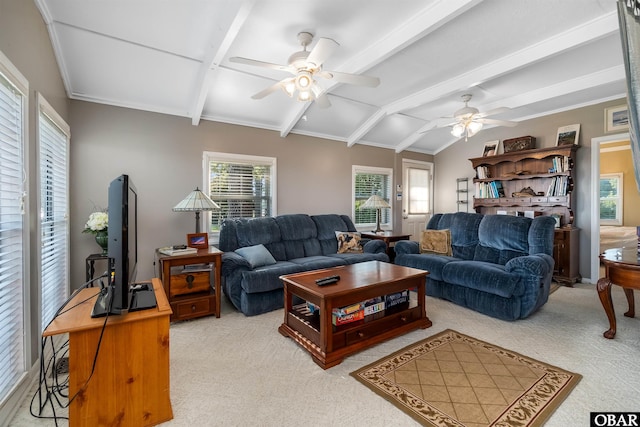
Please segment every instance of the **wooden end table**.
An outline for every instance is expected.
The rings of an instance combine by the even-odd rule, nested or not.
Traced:
[[[362,237],[370,239],[383,240],[387,246],[387,254],[389,257],[392,263],[395,257],[395,252],[392,247],[391,243],[396,242],[402,240],[410,240],[411,234],[395,234],[389,231],[379,233],[371,232],[362,232],[361,235]]]
[[[380,342],[419,328],[428,328],[433,324],[426,315],[425,302],[425,283],[428,272],[420,270],[377,261],[371,261],[346,266],[281,276],[284,283],[285,309],[283,324],[277,329],[283,336],[291,338],[309,352],[316,363],[324,369],[337,365],[347,356]],[[338,326],[332,325],[332,310],[383,296],[417,288],[417,300],[410,301],[396,310],[389,309],[367,316],[363,320]],[[305,304],[293,306],[293,294],[319,307],[319,314],[310,314]],[[341,280],[331,285],[319,286],[315,283],[316,279],[325,277],[338,274]]]
[[[199,249],[196,254],[174,255],[165,255],[156,250],[156,254],[160,264],[160,278],[172,309],[171,321],[184,320],[214,314],[220,318],[221,302],[221,275],[222,251],[214,247],[210,247],[203,249]],[[171,268],[177,266],[191,266],[200,264],[214,264],[214,289],[210,285],[210,271],[186,270],[178,274],[172,274]]]
[[[611,297],[611,285],[616,284],[623,288],[628,304],[628,311],[624,313],[624,316],[633,318],[635,315],[635,306],[633,289],[640,289],[640,259],[638,255],[638,248],[635,247],[631,248],[617,248],[609,249],[600,255],[600,260],[605,269],[605,277],[600,278],[597,283],[597,287],[598,295],[609,321],[609,329],[603,333],[604,338],[613,339],[616,333],[616,323],[615,314]]]

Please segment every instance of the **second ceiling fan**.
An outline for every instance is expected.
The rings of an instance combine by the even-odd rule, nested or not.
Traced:
[[[452,127],[451,134],[459,138],[464,136],[466,140],[474,135],[482,129],[484,124],[488,124],[498,126],[512,127],[517,125],[516,122],[486,118],[489,116],[495,115],[510,110],[506,107],[501,107],[481,113],[477,108],[468,106],[468,104],[472,97],[472,94],[463,94],[461,100],[465,103],[464,107],[456,111],[453,115],[453,121],[445,124],[435,126],[432,129],[450,126]]]
[[[329,107],[330,103],[325,92],[316,82],[315,77],[321,77],[327,79],[333,79],[341,83],[351,84],[372,87],[378,86],[380,82],[379,78],[369,76],[323,70],[322,65],[339,44],[330,38],[320,38],[315,46],[311,51],[306,51],[313,39],[313,35],[308,32],[302,32],[298,34],[298,39],[304,50],[293,53],[289,58],[287,66],[240,57],[233,57],[228,60],[232,62],[290,72],[293,76],[282,80],[252,96],[253,99],[261,99],[281,88],[288,96],[292,97],[297,93],[298,101],[316,101],[320,107]]]

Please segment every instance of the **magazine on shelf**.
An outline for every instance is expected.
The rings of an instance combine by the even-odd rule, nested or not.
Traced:
[[[172,256],[177,255],[184,255],[193,254],[197,253],[198,249],[189,247],[181,249],[174,249],[172,245],[167,247],[159,248],[159,252],[163,254]]]

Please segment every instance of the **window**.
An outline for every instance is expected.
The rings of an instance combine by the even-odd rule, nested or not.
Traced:
[[[619,173],[615,174],[604,174],[600,175],[600,224],[605,225],[622,225],[623,213],[623,174]]]
[[[0,315],[0,397],[0,401],[5,400],[9,393],[25,377],[27,369],[26,363],[27,345],[25,338],[28,329],[26,319],[28,271],[28,259],[25,255],[28,223],[27,209],[24,205],[27,201],[25,184],[27,155],[25,154],[27,125],[28,82],[13,66],[7,58],[0,51]]]
[[[425,215],[430,213],[429,186],[430,188],[430,170],[428,169],[413,167],[408,167],[406,172],[407,202],[407,213],[410,215]]]
[[[369,197],[376,194],[391,204],[392,173],[392,169],[388,168],[383,168],[360,166],[355,165],[352,167],[353,189],[353,211],[352,215],[356,227],[369,227],[376,224],[376,209],[360,209],[360,206],[366,202]],[[380,209],[381,214],[380,223],[382,227],[391,227],[392,221],[392,209]]]
[[[68,179],[69,127],[42,96],[38,96],[39,109],[38,124],[38,134],[40,186],[40,234],[41,316],[42,331],[53,318],[58,308],[62,305],[69,295],[68,212]]]
[[[207,178],[206,187],[209,196],[220,206],[220,210],[210,212],[208,232],[217,233],[224,219],[244,217],[248,218],[274,216],[276,215],[276,158],[209,152],[204,152],[206,172],[204,173]]]

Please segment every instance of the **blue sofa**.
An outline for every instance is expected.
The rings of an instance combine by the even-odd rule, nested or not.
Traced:
[[[389,258],[386,253],[386,244],[380,240],[362,241],[363,252],[359,253],[338,253],[338,243],[335,231],[356,232],[355,226],[349,217],[344,215],[328,214],[320,215],[291,214],[274,217],[248,219],[244,218],[228,219],[221,225],[219,247],[224,253],[222,257],[221,283],[223,291],[235,307],[247,316],[256,315],[284,307],[283,285],[279,277],[283,275],[374,260],[388,262]],[[271,259],[266,265],[262,262],[247,260],[246,252],[255,250],[264,252],[264,247],[268,250],[266,257]]]
[[[434,215],[427,224],[427,230],[450,230],[451,256],[420,253],[420,243],[413,241],[400,241],[395,244],[396,257],[394,263],[401,265],[426,270],[430,273],[427,277],[426,290],[427,295],[445,299],[493,317],[506,320],[514,320],[528,317],[547,301],[554,264],[552,256],[553,250],[554,218],[547,216],[540,216],[533,219],[506,215],[487,215],[460,212]]]

